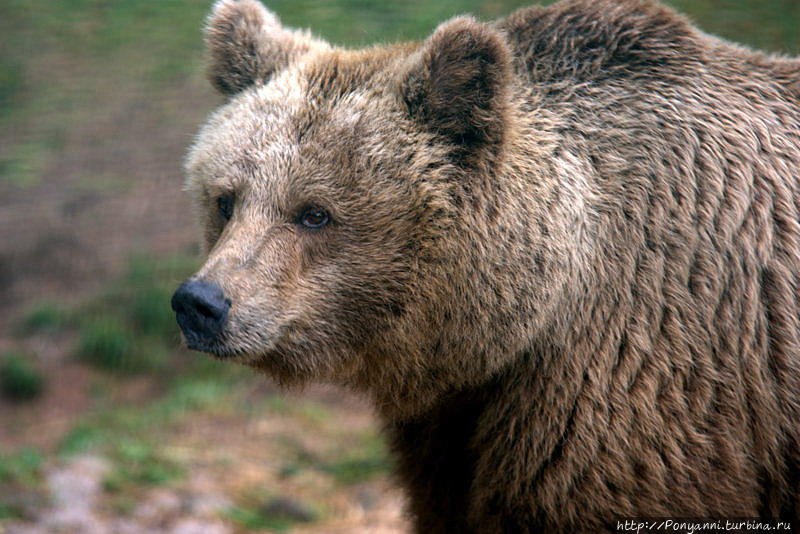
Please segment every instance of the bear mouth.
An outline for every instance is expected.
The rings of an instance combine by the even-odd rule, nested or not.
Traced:
[[[272,338],[265,342],[263,347],[250,348],[239,345],[235,342],[235,335],[227,331],[223,331],[217,336],[211,339],[191,338],[183,334],[184,342],[188,349],[207,354],[218,360],[233,361],[233,362],[248,365],[252,364],[253,355],[272,348]]]
[[[222,340],[216,339],[208,340],[189,337],[190,336],[183,335],[185,345],[190,350],[204,353],[221,360],[227,360],[241,355],[241,352],[233,350],[229,347]]]

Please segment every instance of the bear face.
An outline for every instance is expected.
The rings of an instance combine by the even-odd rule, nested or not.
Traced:
[[[210,120],[188,160],[191,185],[206,215],[205,241],[210,257],[196,277],[218,284],[233,303],[223,334],[208,349],[222,356],[247,355],[239,360],[262,367],[287,380],[341,376],[350,364],[342,359],[358,350],[360,344],[372,344],[376,325],[386,327],[388,318],[402,313],[414,297],[409,278],[412,270],[415,218],[419,214],[397,209],[398,205],[433,205],[430,199],[420,198],[420,192],[395,175],[403,160],[412,162],[404,168],[414,171],[414,155],[411,150],[379,157],[369,151],[397,136],[390,123],[377,114],[366,96],[350,93],[332,106],[321,100],[312,111],[298,82],[308,77],[299,65],[265,85],[236,97]],[[407,140],[398,147],[414,145]]]
[[[213,335],[187,336],[190,346],[267,372],[286,384],[321,378],[372,392],[387,411],[417,411],[443,392],[485,379],[553,322],[547,315],[563,297],[571,265],[577,261],[574,235],[583,219],[580,187],[565,190],[557,179],[580,180],[564,160],[554,168],[543,117],[539,144],[525,143],[525,158],[509,163],[502,155],[515,143],[510,52],[501,32],[463,16],[441,25],[425,43],[355,51],[336,49],[305,34],[280,27],[275,17],[255,1],[217,2],[205,32],[211,56],[210,81],[230,99],[206,122],[187,158],[187,184],[202,215],[207,262],[190,280],[216,285],[230,304]],[[530,183],[504,183],[494,177],[511,165],[521,166]],[[519,255],[517,248],[537,246],[541,254]],[[525,285],[537,291],[516,294],[512,288]],[[508,324],[520,324],[509,334]]]

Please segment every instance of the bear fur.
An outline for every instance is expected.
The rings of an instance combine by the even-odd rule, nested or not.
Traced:
[[[223,329],[203,350],[263,371],[288,385],[323,379],[369,394],[383,419],[418,532],[614,531],[617,519],[635,517],[758,517],[799,521],[800,502],[800,60],[752,51],[703,33],[668,8],[646,0],[564,0],[549,7],[531,7],[489,24],[461,16],[444,23],[425,41],[355,50],[334,47],[306,33],[286,28],[256,0],[220,1],[214,7],[206,29],[211,81],[229,100],[207,120],[187,159],[188,186],[202,214],[208,260],[193,278],[219,286],[231,303]]]

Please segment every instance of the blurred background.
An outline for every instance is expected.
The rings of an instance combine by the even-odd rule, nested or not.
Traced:
[[[183,154],[207,114],[222,102],[204,79],[201,27],[211,2],[192,0],[1,0],[0,5],[0,439],[0,532],[249,532],[406,532],[401,494],[390,482],[391,463],[372,412],[362,399],[318,385],[301,392],[280,392],[268,379],[183,349],[168,301],[174,288],[199,265],[198,230],[181,187]],[[438,23],[455,14],[470,12],[487,21],[529,3],[513,0],[453,1],[280,0],[267,3],[288,26],[305,27],[334,43],[351,46],[425,37]],[[706,31],[765,50],[800,54],[800,0],[673,0],[669,3],[687,14]]]

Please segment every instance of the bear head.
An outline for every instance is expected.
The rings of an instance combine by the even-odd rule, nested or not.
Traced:
[[[325,379],[371,393],[385,413],[404,415],[421,409],[445,393],[485,379],[526,348],[566,285],[563,266],[567,253],[553,248],[550,237],[564,232],[564,219],[548,215],[529,219],[532,195],[558,196],[551,179],[523,192],[495,180],[509,165],[506,155],[515,129],[511,51],[501,31],[466,16],[445,21],[425,42],[355,50],[340,49],[300,31],[284,28],[273,14],[255,0],[221,0],[214,7],[205,32],[210,59],[209,80],[227,99],[202,128],[186,160],[187,184],[201,214],[207,261],[172,300],[189,346],[260,369],[286,384]],[[531,291],[516,291],[536,278],[543,281]],[[560,205],[574,212],[575,203],[562,194]],[[535,148],[517,167],[538,161]],[[521,255],[516,250],[527,246],[542,253]],[[532,177],[540,171],[524,168],[516,170]]]

